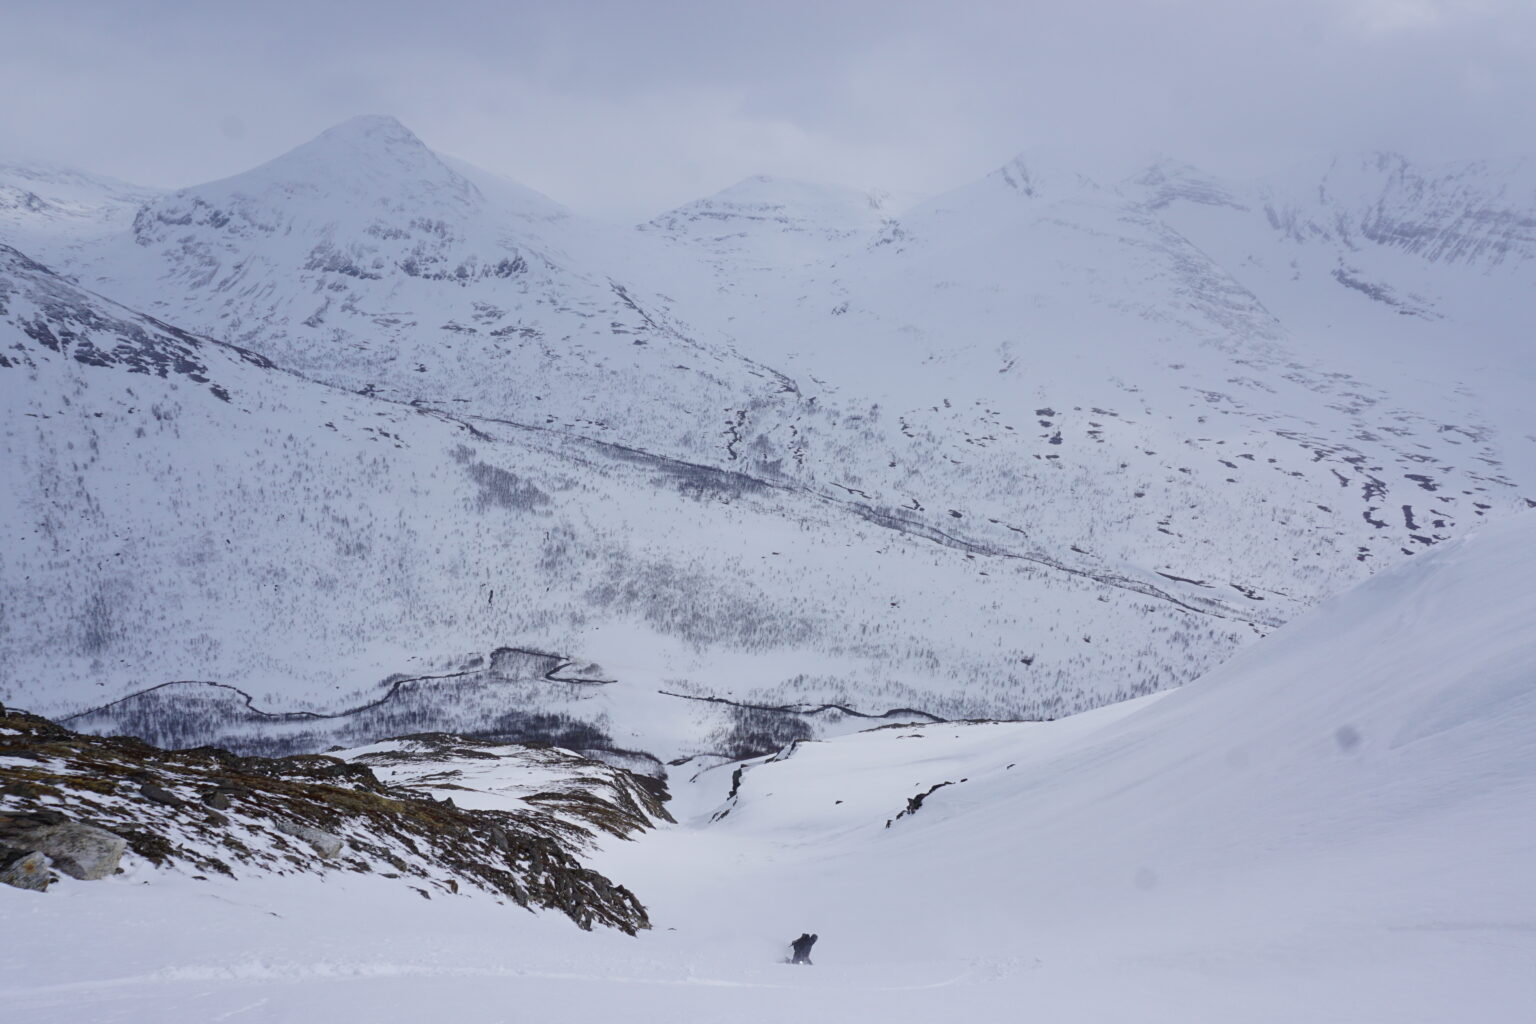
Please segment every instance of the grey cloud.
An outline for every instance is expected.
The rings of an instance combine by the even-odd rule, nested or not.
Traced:
[[[927,191],[962,183],[1024,149],[1108,175],[1161,153],[1245,175],[1329,150],[1396,148],[1420,158],[1502,155],[1522,148],[1536,90],[1536,7],[1527,3],[1419,0],[1250,0],[1101,0],[1079,3],[891,4],[858,0],[741,5],[698,2],[438,3],[271,3],[239,6],[172,2],[43,4],[13,3],[0,49],[0,152],[47,157],[150,184],[178,185],[240,171],[357,112],[393,112],[436,147],[513,176],[580,209],[616,216],[639,217],[759,172]]]

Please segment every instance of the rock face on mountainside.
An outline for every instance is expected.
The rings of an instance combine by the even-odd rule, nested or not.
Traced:
[[[583,928],[601,925],[631,933],[649,926],[645,909],[630,891],[581,864],[580,857],[598,831],[625,839],[667,815],[645,786],[625,782],[626,772],[569,755],[543,774],[545,810],[535,801],[472,810],[415,788],[385,784],[365,763],[318,755],[274,759],[240,756],[213,747],[171,753],[132,739],[84,736],[22,711],[0,709],[0,873],[11,885],[46,890],[45,864],[81,880],[109,877],[125,855],[166,870],[242,878],[264,873],[374,873],[412,887],[426,898],[477,894],[526,908],[558,910]],[[419,766],[431,750],[494,762],[502,755],[491,745],[469,751],[449,736],[412,745]]]
[[[36,347],[83,365],[106,368],[206,386],[214,396],[228,402],[230,391],[210,379],[208,366],[202,350],[211,343],[151,318],[95,303],[80,290],[15,249],[0,244],[0,316],[12,315],[14,324],[33,344],[10,344],[8,353],[0,352],[0,369],[36,370]],[[258,355],[224,345],[225,352],[234,353],[256,367],[271,368],[272,364]]]

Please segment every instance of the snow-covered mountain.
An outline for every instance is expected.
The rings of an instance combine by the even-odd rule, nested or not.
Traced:
[[[767,276],[771,288],[774,276],[788,269],[803,270],[862,245],[888,221],[903,204],[890,194],[877,190],[866,191],[768,176],[753,176],[718,193],[663,214],[641,226],[641,230],[688,245],[705,254],[712,285],[723,293],[751,293],[759,286],[758,279]]]
[[[47,163],[27,161],[23,162],[0,162],[0,236],[5,243],[49,259],[56,259],[82,243],[125,228],[143,205],[160,195],[159,191]]]
[[[14,251],[0,252],[5,454],[5,628],[4,701],[60,716],[175,681],[94,721],[102,732],[136,731],[177,745],[213,741],[261,750],[364,742],[428,728],[522,738],[585,735],[584,745],[665,759],[740,756],[796,737],[845,731],[896,708],[943,716],[1048,716],[1173,683],[1211,663],[1252,630],[1217,607],[1178,597],[1144,579],[1093,572],[960,539],[845,495],[715,469],[540,428],[472,419],[353,393],[284,371],[259,354],[190,334],[91,294]],[[285,712],[342,714],[338,720],[282,719]]]
[[[965,530],[999,533],[1013,526],[1037,548],[1209,582],[1307,605],[1386,561],[1435,542],[1493,509],[1524,507],[1536,451],[1520,388],[1530,378],[1531,266],[1502,266],[1496,274],[1446,277],[1447,289],[1473,276],[1481,297],[1424,318],[1404,316],[1338,267],[1345,252],[1360,267],[1377,254],[1354,252],[1348,239],[1316,242],[1304,258],[1327,262],[1318,274],[1262,272],[1297,262],[1296,241],[1263,213],[1263,203],[1188,170],[1159,167],[1122,186],[1104,187],[1072,173],[1035,170],[1021,157],[976,183],[917,205],[864,243],[811,266],[784,265],[772,286],[757,277],[755,311],[720,327],[740,348],[851,405],[850,393],[879,404],[889,461],[858,466],[857,487],[889,505],[955,509]],[[1420,255],[1388,252],[1404,266],[1365,275],[1389,290],[1418,293],[1415,279],[1438,271]],[[1520,208],[1510,185],[1508,224],[1536,210],[1536,199]],[[714,261],[720,256],[705,238],[695,242]],[[1254,536],[1276,544],[1255,551]]]
[[[433,694],[434,728],[469,730],[515,679],[489,670],[503,649],[600,666],[604,688],[516,687],[519,721],[550,714],[661,760],[740,751],[754,715],[778,716],[766,735],[822,735],[895,708],[944,717],[1049,717],[1189,681],[1248,641],[1371,573],[1524,506],[1536,490],[1536,441],[1516,399],[1529,372],[1528,180],[1518,166],[1425,171],[1380,159],[1259,185],[1229,184],[1169,163],[1111,185],[1019,158],[973,184],[912,206],[856,191],[760,177],[629,230],[594,224],[520,185],[434,153],[392,118],[364,117],[238,177],[163,195],[84,181],[68,229],[58,227],[64,184],[8,208],[0,273],[4,406],[7,543],[1,696],[55,715],[81,711],[169,681],[224,685],[211,733],[231,743],[284,712],[333,712],[340,733],[280,727],[320,743],[378,738],[353,713],[390,693]],[[118,710],[142,717],[178,689]]]
[[[1376,153],[1255,182],[1224,182],[1187,167],[1159,166],[1126,185],[1127,191],[1222,265],[1263,301],[1285,328],[1287,345],[1305,359],[1378,382],[1400,403],[1424,411],[1438,410],[1447,391],[1469,392],[1488,431],[1502,439],[1499,453],[1481,453],[1524,481],[1534,469],[1527,397],[1536,380],[1529,357],[1534,320],[1525,296],[1536,281],[1536,178],[1528,161],[1469,162],[1418,168],[1397,155]]]
[[[725,431],[725,407],[791,387],[762,369],[692,337],[659,300],[631,292],[614,268],[592,254],[593,225],[578,223],[569,211],[531,190],[440,157],[391,117],[359,117],[339,125],[295,150],[240,176],[160,196],[139,209],[129,230],[110,235],[90,252],[72,255],[58,265],[83,283],[137,308],[206,334],[258,350],[286,366],[344,387],[532,423],[555,424],[684,453],[712,446]]]

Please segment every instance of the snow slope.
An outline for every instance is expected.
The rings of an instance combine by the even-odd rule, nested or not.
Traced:
[[[56,165],[32,161],[0,162],[0,240],[54,262],[90,243],[126,229],[141,206],[159,196],[159,190],[146,188]]]
[[[856,251],[892,217],[901,204],[889,194],[766,176],[755,176],[722,191],[663,214],[640,226],[640,230],[700,249],[711,271],[710,282],[717,291],[753,293],[763,277],[771,288],[775,277],[787,270],[802,271],[851,250]]]
[[[1536,901],[1522,867],[1536,850],[1536,745],[1536,636],[1528,580],[1536,565],[1536,517],[1525,515],[1376,577],[1176,692],[1058,722],[887,729],[796,749],[791,756],[747,769],[729,814],[706,829],[726,851],[734,841],[796,849],[819,868],[798,878],[806,893],[737,905],[732,927],[761,915],[745,934],[793,932],[801,919],[879,949],[878,957],[919,956],[925,947],[1043,956],[1058,929],[1084,942],[1144,928],[1155,941],[1197,943],[1233,959],[1266,954],[1253,941],[1289,946],[1316,967],[1318,949],[1394,940],[1393,933],[1436,934],[1469,972],[1489,947],[1533,950]],[[909,797],[946,781],[909,817],[897,818]]]
[[[656,929],[635,939],[583,934],[551,918],[512,918],[466,899],[408,902],[365,880],[321,886],[303,878],[237,886],[139,870],[124,879],[65,885],[59,893],[0,892],[7,919],[28,935],[33,956],[0,965],[6,1001],[32,1019],[310,1019],[340,1011],[402,1022],[447,1009],[464,1020],[679,1020],[1013,1019],[1022,1012],[1056,1021],[1216,1022],[1526,1020],[1531,1006],[1536,894],[1526,882],[1536,846],[1536,628],[1528,582],[1536,566],[1536,516],[1489,526],[1359,586],[1182,690],[1050,723],[945,724],[891,728],[798,747],[743,771],[735,801],[725,800],[729,769],[706,770],[671,805],[680,824],[607,849],[598,863],[647,903]],[[805,929],[822,935],[809,970],[776,964],[782,943]],[[911,814],[908,799],[940,783]],[[140,941],[145,920],[164,938]]]
[[[176,746],[304,735],[316,750],[423,730],[504,733],[546,714],[598,729],[614,746],[668,760],[737,749],[751,711],[707,698],[792,706],[811,736],[850,727],[863,715],[912,708],[944,716],[1049,716],[1186,679],[1252,630],[1136,579],[1100,578],[963,542],[832,493],[715,470],[555,431],[451,415],[326,386],[278,368],[261,356],[188,333],[94,295],[14,251],[0,251],[1,378],[5,489],[1,701],[60,716],[173,681],[150,709],[157,721],[104,716],[91,729],[141,731]],[[533,654],[534,669],[501,666],[490,652],[515,645],[601,664],[581,674],[600,686],[546,677],[565,658]],[[260,712],[345,712],[400,694],[409,697],[362,718],[276,721]]]
[[[1252,182],[1225,182],[1185,165],[1159,165],[1126,185],[1127,192],[1225,266],[1285,324],[1292,350],[1347,372],[1388,384],[1401,402],[1431,410],[1448,383],[1477,397],[1480,420],[1506,439],[1499,457],[1513,477],[1526,480],[1534,467],[1526,403],[1536,378],[1529,356],[1532,318],[1525,296],[1536,282],[1536,178],[1531,161],[1472,161],[1418,167],[1393,153],[1371,153]]]
[[[1403,168],[1362,180],[1335,172],[1311,206],[1302,175],[1288,186],[1229,186],[1190,168],[1163,166],[1112,187],[1018,158],[979,181],[916,205],[856,245],[764,272],[756,258],[722,253],[711,221],[663,218],[725,278],[752,281],[718,329],[741,350],[823,390],[820,398],[860,417],[881,460],[842,460],[854,477],[830,479],[917,514],[948,509],[961,533],[1122,571],[1151,570],[1208,597],[1260,593],[1282,619],[1411,552],[1454,535],[1489,512],[1527,507],[1536,453],[1524,396],[1532,383],[1530,290],[1536,279],[1523,237],[1536,208],[1520,167],[1422,175]],[[763,219],[734,225],[742,233],[795,236],[795,224]],[[1422,316],[1384,299],[1424,293]]]

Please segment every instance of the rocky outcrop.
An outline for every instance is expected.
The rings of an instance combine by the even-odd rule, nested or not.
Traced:
[[[26,853],[0,854],[0,883],[23,889],[35,891],[45,891],[52,880],[47,859],[41,852],[33,851]]]
[[[178,807],[182,805],[183,801],[172,793],[160,786],[152,782],[146,782],[140,786],[139,792],[141,796],[150,801],[167,806]]]
[[[341,851],[344,845],[342,838],[329,832],[285,818],[274,818],[273,825],[278,831],[304,841],[323,859],[335,858]]]
[[[356,752],[343,752],[338,755],[387,777],[394,786],[454,805],[450,791],[468,787],[484,791],[488,787],[579,828],[624,839],[673,819],[663,804],[668,796],[663,782],[555,746],[497,743],[449,733],[424,733],[402,738]],[[503,771],[520,784],[509,786],[495,780]],[[494,778],[480,778],[488,770]]]
[[[37,824],[37,816],[0,817],[0,845],[19,851],[35,851],[47,857],[54,867],[76,879],[95,880],[109,876],[116,871],[128,843],[121,837],[98,827],[69,821]]]
[[[81,735],[26,712],[0,710],[0,855],[0,870],[30,888],[45,889],[50,865],[76,878],[100,878],[116,870],[119,857],[132,856],[158,869],[237,878],[262,873],[372,873],[408,885],[428,898],[485,895],[505,904],[563,912],[584,929],[601,925],[632,933],[650,926],[645,909],[630,891],[582,864],[579,857],[598,832],[615,823],[530,804],[518,810],[467,809],[405,787],[383,784],[368,766],[318,754],[278,758],[242,757],[214,747],[168,752],[131,738]],[[624,774],[621,770],[578,759],[583,771]],[[637,784],[627,790],[636,802],[646,798]]]

